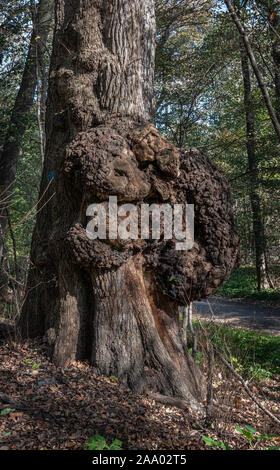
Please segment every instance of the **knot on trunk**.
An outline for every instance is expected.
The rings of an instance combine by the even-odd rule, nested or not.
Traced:
[[[213,294],[221,284],[227,280],[233,268],[238,265],[240,256],[239,247],[239,237],[235,228],[232,208],[230,187],[220,170],[204,155],[192,147],[178,150],[159,133],[152,124],[133,127],[119,127],[119,131],[113,130],[111,126],[100,126],[87,132],[80,132],[67,149],[64,164],[64,174],[78,186],[82,195],[80,204],[82,208],[82,199],[89,203],[97,201],[103,205],[106,222],[106,237],[94,240],[89,238],[84,224],[77,224],[69,230],[65,239],[68,250],[75,262],[86,267],[100,270],[118,268],[134,255],[141,252],[144,262],[143,268],[150,273],[162,292],[182,305]],[[141,204],[168,204],[173,209],[175,204],[194,204],[195,242],[191,250],[177,251],[175,235],[172,239],[165,239],[161,223],[159,236],[153,239],[151,226],[149,229],[149,238],[141,239]],[[124,239],[117,234],[113,240],[109,235],[108,204],[108,196],[118,196],[118,202],[133,202],[138,216],[136,224],[139,228],[137,237]],[[123,213],[117,220],[123,222],[126,218]]]
[[[81,190],[92,195],[96,195],[101,199],[106,199],[110,195],[116,195],[122,201],[143,200],[149,193],[150,189],[150,185],[144,172],[139,169],[136,159],[126,139],[110,127],[100,126],[90,131],[79,133],[74,140],[66,150],[66,158],[64,162],[64,172],[66,176],[70,177]]]
[[[176,179],[179,173],[180,159],[179,153],[173,144],[165,139],[163,135],[151,124],[150,125],[142,126],[131,134],[130,139],[132,150],[137,159],[141,163],[155,162],[155,165],[165,174]]]
[[[132,256],[134,251],[132,242],[129,246],[121,248],[121,246],[114,247],[100,240],[90,240],[84,227],[79,224],[77,224],[69,230],[65,239],[64,240],[64,246],[66,249],[66,254],[71,256],[72,260],[77,264],[89,269],[102,270],[109,270],[118,268],[128,260]]]

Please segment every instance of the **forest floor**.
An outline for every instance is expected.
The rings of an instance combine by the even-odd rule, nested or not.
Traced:
[[[42,341],[34,340],[21,344],[10,341],[0,344],[0,450],[59,449],[69,450],[82,449],[90,437],[99,434],[105,437],[108,443],[117,438],[122,441],[124,449],[135,450],[184,450],[213,449],[204,443],[203,436],[210,436],[214,439],[227,443],[230,449],[246,449],[253,448],[256,442],[258,449],[280,444],[280,437],[275,437],[268,440],[253,440],[251,447],[248,440],[235,429],[236,424],[242,428],[246,425],[254,427],[257,431],[254,436],[266,434],[280,436],[280,429],[257,406],[248,396],[236,379],[222,372],[218,372],[214,381],[215,400],[223,407],[207,427],[203,421],[178,408],[162,405],[145,395],[140,395],[121,388],[114,377],[109,378],[96,376],[93,369],[86,363],[77,362],[65,369],[56,368],[48,359],[46,353],[46,346]],[[280,394],[279,375],[267,380],[249,384],[256,396],[268,409],[280,417]]]

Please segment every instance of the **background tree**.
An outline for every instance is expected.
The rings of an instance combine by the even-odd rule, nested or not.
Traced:
[[[33,28],[30,40],[30,44],[21,81],[11,114],[9,123],[0,156],[0,199],[1,203],[0,208],[0,268],[5,269],[4,253],[5,235],[9,213],[9,206],[16,176],[16,171],[17,167],[24,134],[27,127],[29,114],[34,101],[36,86],[38,94],[40,81],[39,70],[44,68],[43,62],[48,36],[50,31],[52,16],[52,8],[53,2],[50,0],[41,0],[38,6],[33,1],[31,11],[33,18]],[[8,15],[12,12],[8,10],[6,19],[2,25],[4,29],[13,28],[14,17]],[[3,57],[3,61],[8,59]]]
[[[197,26],[191,17],[184,18],[184,26],[176,24],[168,40],[160,47],[158,41],[158,72],[156,76],[156,88],[159,92],[159,105],[156,117],[157,127],[178,145],[184,144],[193,145],[202,150],[207,150],[209,156],[221,166],[230,179],[235,203],[235,211],[242,242],[243,263],[259,265],[260,256],[255,253],[262,251],[263,266],[262,273],[266,275],[260,278],[260,269],[257,267],[259,288],[271,286],[270,276],[267,272],[267,264],[275,264],[279,242],[279,228],[276,215],[279,208],[279,148],[276,135],[269,119],[268,112],[264,109],[260,88],[255,76],[250,73],[251,89],[251,101],[250,112],[255,114],[255,170],[248,168],[246,113],[244,102],[244,86],[241,68],[239,35],[230,17],[218,4],[209,9],[205,8],[204,15]],[[257,63],[270,94],[270,100],[274,107],[275,86],[272,45],[275,40],[275,32],[272,38],[268,20],[269,15],[261,15],[253,1],[240,3],[240,11],[251,41]],[[254,187],[254,193],[259,202],[256,220],[256,210],[252,211],[250,189]],[[269,197],[272,191],[275,197]]]

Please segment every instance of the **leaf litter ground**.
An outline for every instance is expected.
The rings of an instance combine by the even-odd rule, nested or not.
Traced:
[[[105,437],[108,443],[117,438],[123,442],[123,448],[131,450],[201,450],[214,449],[204,443],[202,436],[210,436],[215,440],[226,442],[231,449],[248,449],[249,445],[245,438],[236,431],[235,424],[243,427],[247,424],[256,428],[258,433],[280,435],[280,429],[263,414],[247,395],[239,384],[231,377],[217,379],[214,383],[215,398],[222,406],[206,428],[203,421],[178,408],[162,405],[145,395],[140,395],[121,388],[115,378],[96,376],[88,363],[75,362],[65,369],[55,367],[48,359],[46,353],[46,346],[42,341],[33,340],[22,344],[8,342],[0,344],[0,450],[36,450],[40,449],[53,450],[70,450],[83,449],[90,437],[99,434]],[[269,410],[280,417],[280,389],[279,376],[261,383],[251,384],[256,395]],[[280,437],[269,440],[270,445],[280,445]],[[258,449],[266,447],[268,443],[257,445]]]

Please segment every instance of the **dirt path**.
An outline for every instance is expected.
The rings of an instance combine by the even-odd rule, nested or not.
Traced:
[[[215,321],[223,323],[229,323],[235,326],[250,328],[260,330],[280,336],[280,308],[263,305],[260,302],[258,303],[249,302],[244,300],[232,300],[214,297],[210,297],[199,302],[194,302],[194,317],[204,319],[211,319],[214,315]]]

